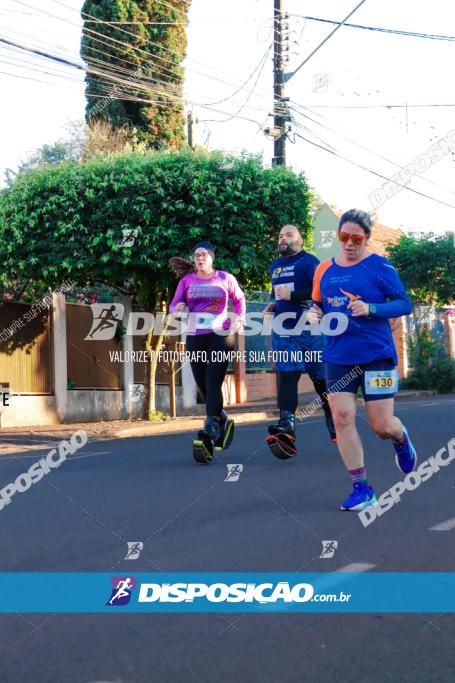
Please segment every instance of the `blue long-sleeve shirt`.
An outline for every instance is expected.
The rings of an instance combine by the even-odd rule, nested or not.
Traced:
[[[412,310],[412,303],[394,266],[385,258],[376,254],[372,254],[365,259],[350,266],[341,266],[331,259],[320,264],[316,270],[312,295],[313,301],[321,307],[324,313],[344,313],[348,319],[348,325],[343,333],[335,336],[327,335],[325,341],[323,359],[334,364],[345,365],[365,364],[377,360],[391,358],[397,364],[397,353],[388,319],[409,314]],[[376,311],[372,316],[352,316],[352,311],[347,308],[350,301],[360,300],[368,304],[374,304]]]
[[[295,319],[286,319],[283,323],[283,329],[293,329],[303,312],[311,306],[311,299],[313,279],[319,260],[311,254],[303,250],[292,256],[288,257],[281,256],[271,263],[270,270],[270,276],[272,284],[272,299],[275,303],[275,316],[284,313],[295,313]],[[276,293],[276,288],[281,285],[287,285],[291,290],[290,300],[280,299]]]

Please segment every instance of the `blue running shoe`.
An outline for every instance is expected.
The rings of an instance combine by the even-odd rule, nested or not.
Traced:
[[[402,473],[407,474],[415,470],[417,462],[417,454],[410,439],[409,435],[405,427],[403,425],[403,442],[401,446],[393,442],[396,454],[395,461],[398,468]]]
[[[356,482],[354,485],[352,493],[341,505],[341,510],[352,511],[359,511],[370,505],[371,505],[377,501],[374,488],[366,483]]]

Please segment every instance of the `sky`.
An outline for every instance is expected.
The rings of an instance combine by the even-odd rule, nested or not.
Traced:
[[[326,202],[343,210],[354,207],[375,211],[380,223],[406,230],[443,232],[455,230],[455,131],[455,107],[433,106],[455,104],[455,85],[451,73],[455,50],[451,42],[424,39],[341,27],[285,86],[292,118],[287,149],[287,164],[297,172],[303,171],[313,189]],[[272,123],[273,99],[271,54],[266,53],[272,42],[273,0],[193,0],[190,6],[184,92],[186,111],[192,110],[195,116],[194,137],[196,144],[237,154],[248,153],[260,154],[269,166],[273,155],[273,142],[263,132]],[[85,109],[84,72],[3,45],[0,49],[0,78],[3,105],[0,132],[0,184],[6,168],[14,169],[33,149],[66,137],[69,122],[83,119]],[[0,37],[57,54],[82,65],[79,52],[81,32],[80,0],[0,0]],[[410,0],[367,0],[348,21],[355,24],[451,36],[455,7],[446,0],[434,0],[430,6]],[[340,21],[358,4],[357,0],[283,0],[284,9],[289,15],[289,62],[285,69],[291,74],[332,29],[333,25],[302,18],[306,16]],[[394,193],[379,189],[386,181],[370,172],[390,178],[411,164],[420,172],[402,172],[397,180],[408,187]],[[447,141],[438,155],[429,149],[442,138]]]

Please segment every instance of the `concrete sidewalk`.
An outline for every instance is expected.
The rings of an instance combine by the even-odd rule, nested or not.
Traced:
[[[53,448],[59,441],[70,438],[71,434],[77,430],[82,429],[86,432],[90,441],[101,441],[119,438],[162,435],[166,434],[197,431],[202,423],[203,417],[201,405],[201,414],[178,417],[173,419],[169,418],[163,422],[150,422],[143,420],[127,420],[104,421],[93,423],[76,423],[51,426],[21,427],[4,430],[0,429],[0,456],[25,451]],[[242,424],[267,422],[277,416],[276,398],[268,400],[232,406],[228,408],[229,415],[234,418],[236,424]],[[429,390],[401,391],[395,397],[397,401],[418,399],[434,396],[437,392]],[[314,392],[299,395],[299,407],[302,408],[313,401],[317,396]],[[322,414],[322,410],[318,410],[313,414],[318,415]],[[363,405],[363,399],[358,399],[359,406]]]

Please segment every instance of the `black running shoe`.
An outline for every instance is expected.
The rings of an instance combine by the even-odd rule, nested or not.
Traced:
[[[282,410],[280,413],[280,418],[278,422],[268,426],[269,435],[267,438],[267,443],[275,457],[282,459],[287,459],[293,457],[297,452],[295,444],[296,440],[295,429],[295,415],[290,411]]]

